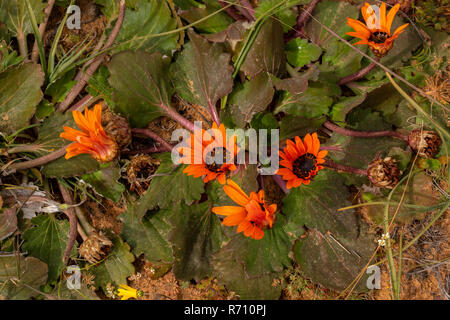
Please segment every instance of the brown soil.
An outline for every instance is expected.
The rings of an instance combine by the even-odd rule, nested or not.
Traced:
[[[450,222],[449,217],[450,211],[447,211],[418,241],[403,254],[402,264],[401,295],[401,300],[443,300],[449,299],[450,275],[449,261],[450,257]],[[382,290],[374,290],[374,298],[378,300],[383,299],[391,299],[391,287],[387,262],[382,268],[382,279],[381,284]],[[431,214],[421,221],[412,224],[403,228],[403,243],[409,242],[431,219]],[[395,237],[396,242],[394,246],[394,252],[398,250],[398,237]],[[398,259],[395,259],[397,269],[398,267]],[[397,229],[397,233],[401,231]]]
[[[158,272],[158,267],[144,260],[140,265],[136,267],[136,273],[128,278],[130,286],[144,291],[144,296],[139,299],[146,300],[228,300],[234,297],[234,293],[228,294],[224,287],[219,285],[216,279],[208,278],[201,281],[197,284],[193,284],[189,282],[183,282],[177,281],[172,271],[168,272],[161,277],[157,278],[155,276]]]
[[[122,222],[118,221],[117,217],[126,211],[126,206],[122,203],[120,201],[116,203],[108,199],[104,198],[100,203],[93,201],[87,201],[84,206],[84,211],[87,217],[90,221],[93,227],[98,230],[109,230],[116,234],[120,235],[122,228]]]

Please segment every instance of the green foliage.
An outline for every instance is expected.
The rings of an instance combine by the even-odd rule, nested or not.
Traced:
[[[95,172],[83,175],[82,179],[93,187],[95,191],[103,196],[116,202],[120,200],[122,194],[125,190],[125,186],[117,180],[120,178],[120,167],[115,163],[108,163],[101,166],[100,170]]]
[[[47,265],[38,259],[33,257],[24,257],[23,255],[7,254],[2,254],[0,257],[0,297],[12,300],[22,300],[29,299],[33,297],[39,296],[39,288],[47,282],[47,277],[48,269]]]
[[[294,189],[283,199],[283,211],[287,216],[288,220],[299,226],[305,226],[312,231],[307,233],[307,237],[300,240],[296,243],[294,250],[296,259],[304,273],[315,282],[336,290],[341,290],[345,289],[365,265],[373,251],[375,242],[367,232],[367,228],[362,220],[351,211],[341,213],[336,210],[349,204],[348,199],[350,195],[344,184],[345,178],[333,171],[321,171],[309,185]],[[365,279],[360,283],[365,285]]]
[[[89,272],[95,276],[95,283],[96,287],[102,287],[104,290],[109,283],[116,286],[127,283],[127,279],[135,270],[135,269],[132,263],[135,259],[133,255],[130,251],[129,245],[125,243],[118,237],[114,237],[112,240],[113,244],[113,249],[104,260],[97,264],[89,267]]]
[[[188,280],[194,279],[198,281],[211,273],[211,255],[220,249],[222,242],[222,233],[219,219],[215,214],[211,212],[212,203],[205,202],[201,204],[188,206],[181,204],[175,207],[173,215],[170,219],[172,227],[169,237],[173,245],[173,252],[175,260],[173,270],[177,279]]]
[[[262,72],[251,80],[246,82],[241,86],[234,89],[229,101],[228,106],[234,122],[238,127],[243,128],[253,117],[256,113],[264,111],[273,99],[274,91],[271,80],[268,74],[264,72]]]
[[[310,62],[315,61],[319,58],[322,52],[320,47],[312,43],[308,43],[308,40],[296,38],[290,41],[286,45],[286,51],[287,59],[290,64],[295,67],[302,67]]]
[[[53,214],[48,214],[46,215],[38,215],[30,221],[35,225],[35,227],[25,231],[23,237],[25,241],[23,247],[28,253],[30,255],[39,259],[48,265],[48,280],[51,281],[55,280],[60,276],[61,272],[65,266],[63,262],[63,256],[68,239],[69,229],[69,225],[68,221],[63,221],[57,220]]]
[[[23,37],[33,32],[30,20],[27,13],[26,4],[25,0],[0,0],[0,21],[6,24],[11,33],[15,36],[21,36]],[[44,15],[44,11],[46,4],[41,1],[43,0],[29,0],[31,7],[36,18],[38,24],[42,22]]]
[[[131,52],[133,51],[124,51],[114,56],[109,65],[109,71],[111,75],[109,81],[114,90],[114,111],[122,114],[128,118],[132,127],[144,127],[152,120],[164,114],[160,107],[161,103],[169,107],[173,90],[166,75],[169,61],[159,53],[150,54],[143,51]]]
[[[117,39],[118,48],[113,51],[116,52],[127,50],[144,50],[149,53],[158,52],[165,54],[170,55],[172,50],[176,49],[179,34],[175,33],[165,36],[153,36],[158,34],[171,31],[177,28],[177,24],[176,20],[172,18],[172,13],[166,0],[158,1],[138,1],[135,10],[127,9],[124,21]]]
[[[10,68],[0,73],[0,132],[10,134],[28,125],[30,120],[43,96],[41,89],[44,81],[44,74],[39,66],[31,63],[27,63],[19,66]]]
[[[195,27],[198,31],[208,33],[216,33],[225,30],[234,20],[228,15],[224,11],[216,14],[212,17],[206,20],[195,25]],[[192,7],[185,11],[181,12],[180,16],[188,22],[193,23],[213,13],[222,8],[220,4],[216,1],[210,0],[206,1],[205,5],[201,7]]]
[[[286,55],[284,51],[283,30],[280,22],[272,18],[268,18],[264,23],[248,53],[240,69],[250,78],[253,78],[261,72],[264,71],[281,78],[286,72]]]
[[[144,253],[147,260],[151,262],[160,262],[171,263],[173,259],[171,246],[168,239],[168,234],[171,229],[168,219],[173,212],[170,210],[161,210],[154,212],[150,212],[141,218],[136,213],[136,207],[130,202],[127,212],[122,215],[123,219],[123,226],[122,237],[131,247],[133,253],[137,256]]]
[[[180,55],[175,63],[171,68],[175,89],[178,94],[186,101],[200,105],[207,109],[211,106],[215,106],[218,100],[231,92],[233,84],[232,77],[232,68],[230,64],[230,55],[224,52],[224,48],[222,44],[211,44],[205,39],[191,31],[189,33],[190,42],[185,45]]]

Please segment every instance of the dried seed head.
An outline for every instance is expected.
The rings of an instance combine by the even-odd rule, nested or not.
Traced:
[[[151,177],[158,168],[160,163],[159,159],[152,158],[151,156],[144,154],[146,155],[137,155],[132,158],[128,166],[127,171],[127,177],[130,184],[130,191],[135,191],[141,196],[147,189],[151,181]]]
[[[109,252],[112,246],[112,242],[105,236],[100,232],[93,231],[89,236],[81,245],[79,248],[79,254],[87,261],[92,264],[94,264],[105,258]]]
[[[119,148],[122,148],[130,144],[132,137],[130,125],[126,119],[113,113],[108,108],[103,111],[101,121],[102,119],[102,125],[107,135],[114,139],[118,145]]]
[[[390,157],[385,157],[387,158],[374,160],[369,164],[367,172],[369,180],[374,186],[392,189],[399,181],[400,171],[395,160]]]
[[[439,136],[436,132],[419,129],[411,131],[408,138],[408,142],[410,146],[420,157],[427,158],[432,158],[438,153],[441,144],[441,140]]]

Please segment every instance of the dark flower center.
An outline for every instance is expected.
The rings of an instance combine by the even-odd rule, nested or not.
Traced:
[[[389,37],[388,33],[379,31],[375,31],[377,32],[372,33],[370,37],[370,40],[376,43],[376,44],[380,44],[385,42]]]
[[[227,162],[227,156],[230,154],[229,151],[222,147],[215,147],[217,148],[213,148],[213,150],[207,154],[205,160],[207,169],[212,172],[219,172],[224,164]],[[216,154],[218,154],[222,153],[222,157],[221,161],[217,161],[221,163],[216,163],[215,160]]]
[[[293,164],[293,173],[298,177],[304,179],[309,177],[311,172],[317,169],[316,165],[317,163],[316,156],[310,153],[306,153],[295,160]]]

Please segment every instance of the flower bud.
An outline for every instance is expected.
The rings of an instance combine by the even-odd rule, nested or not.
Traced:
[[[421,157],[426,158],[433,158],[439,151],[440,146],[442,141],[438,134],[433,131],[424,130],[420,129],[415,130],[411,131],[408,137],[408,143],[413,150]]]

